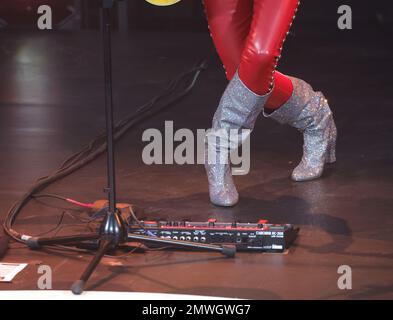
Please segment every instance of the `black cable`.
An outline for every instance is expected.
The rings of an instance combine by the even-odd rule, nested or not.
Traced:
[[[104,152],[106,151],[105,131],[85,146],[78,152],[68,157],[61,165],[58,170],[51,174],[41,178],[27,191],[25,195],[10,208],[3,225],[6,232],[16,241],[24,244],[30,236],[21,234],[12,228],[18,215],[26,204],[33,198],[35,194],[47,187],[52,183],[61,179],[67,176],[91,162]],[[136,112],[128,116],[116,124],[114,130],[114,139],[117,140],[121,137],[131,128],[138,123],[176,103],[182,98],[189,93],[194,86],[200,74],[206,67],[207,62],[204,60],[197,64],[193,69],[182,74],[170,82],[165,90],[158,96],[154,98],[144,105],[138,108]],[[170,95],[177,90],[178,84],[185,84],[188,77],[192,77],[190,83],[181,91],[173,97]],[[157,103],[164,98],[168,98],[168,101],[161,106],[154,108]]]
[[[45,232],[41,233],[35,236],[41,236],[49,234],[51,232],[55,231],[59,228],[60,228],[61,225],[64,219],[66,212],[67,211],[63,211],[58,222],[55,227],[52,228]]]

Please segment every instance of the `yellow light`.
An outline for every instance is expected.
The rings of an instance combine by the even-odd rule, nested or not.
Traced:
[[[181,1],[182,0],[145,0],[151,4],[158,6],[169,6],[177,3]]]

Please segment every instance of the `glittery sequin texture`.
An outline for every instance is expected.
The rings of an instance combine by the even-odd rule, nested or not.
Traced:
[[[288,102],[271,114],[265,115],[274,119],[283,124],[285,123],[289,124],[303,132],[304,141],[303,148],[303,156],[301,161],[297,167],[293,170],[292,179],[296,181],[305,181],[318,178],[322,175],[325,163],[330,163],[335,162],[335,150],[337,131],[334,121],[333,116],[327,101],[321,92],[315,92],[305,81],[291,77],[291,81],[293,82],[294,90],[292,95]]]
[[[213,119],[212,129],[208,131],[206,136],[205,151],[205,166],[209,183],[209,190],[211,202],[217,205],[224,206],[231,206],[237,203],[239,197],[232,177],[230,165],[228,158],[231,150],[235,149],[247,138],[254,126],[256,119],[263,109],[269,95],[260,96],[254,93],[247,88],[236,73],[228,85],[221,99]],[[234,130],[238,130],[238,135],[240,139],[228,139]]]

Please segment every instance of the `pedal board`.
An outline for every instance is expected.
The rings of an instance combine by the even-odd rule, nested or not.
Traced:
[[[299,229],[290,224],[269,224],[267,220],[261,220],[256,223],[227,223],[217,222],[216,219],[210,219],[206,222],[172,221],[142,221],[138,224],[130,218],[128,230],[131,233],[141,235],[149,235],[161,238],[211,244],[231,244],[236,245],[237,251],[283,252],[288,249],[295,239]]]

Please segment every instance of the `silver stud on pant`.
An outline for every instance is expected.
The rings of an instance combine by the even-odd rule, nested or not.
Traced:
[[[236,73],[228,85],[221,99],[213,119],[212,129],[206,134],[205,153],[205,164],[209,185],[209,191],[211,202],[216,205],[223,206],[233,206],[238,202],[239,196],[232,178],[229,156],[231,151],[237,148],[248,136],[253,127],[258,116],[261,112],[268,98],[268,94],[263,96],[258,95],[249,90]],[[240,139],[226,139],[235,131],[239,135]],[[242,128],[248,130],[247,133],[241,132]]]
[[[294,88],[292,96],[284,105],[274,112],[270,114],[263,114],[267,117],[271,117],[279,122],[288,124],[296,128],[303,133],[304,140],[302,160],[292,173],[292,179],[295,181],[306,181],[318,178],[322,175],[325,164],[335,162],[335,152],[337,132],[332,113],[327,101],[321,92],[315,92],[305,81],[291,77]]]

